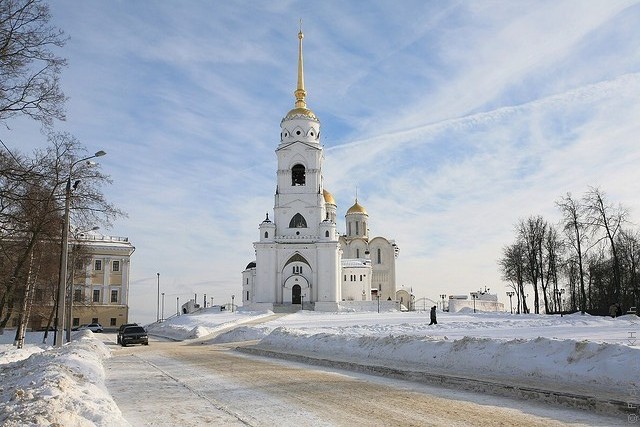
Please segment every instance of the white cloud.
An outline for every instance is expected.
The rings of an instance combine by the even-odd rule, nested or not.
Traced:
[[[513,224],[520,217],[536,214],[555,216],[554,200],[568,191],[581,195],[588,185],[599,185],[614,200],[630,206],[636,223],[640,206],[634,185],[639,179],[637,139],[640,113],[639,3],[635,1],[603,2],[438,2],[373,2],[364,10],[358,2],[215,3],[163,4],[58,1],[51,5],[55,20],[72,38],[62,53],[71,61],[62,81],[69,96],[68,122],[59,126],[75,135],[91,149],[104,149],[103,168],[115,181],[106,195],[129,213],[129,218],[117,222],[111,233],[128,236],[136,247],[132,277],[132,313],[154,313],[155,274],[159,271],[168,296],[186,298],[197,292],[223,299],[240,290],[240,272],[252,258],[258,223],[272,210],[280,119],[293,106],[296,71],[298,16],[304,18],[305,68],[309,105],[321,119],[326,155],[324,178],[342,213],[352,204],[356,189],[368,211],[373,234],[395,238],[401,250],[398,266],[398,283],[412,285],[419,297],[468,292],[483,284],[497,290],[501,286],[496,262],[502,247],[513,238]],[[44,144],[44,139],[21,123],[12,130],[0,129],[2,141],[27,149]]]

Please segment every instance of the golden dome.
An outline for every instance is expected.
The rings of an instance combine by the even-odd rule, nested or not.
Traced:
[[[292,119],[298,117],[309,118],[314,120],[318,120],[314,113],[310,110],[304,107],[300,107],[292,109],[288,112],[284,119],[285,120]]]
[[[335,199],[334,198],[331,193],[326,190],[323,190],[323,195],[325,202],[325,203],[329,204],[336,205]]]
[[[347,212],[347,216],[349,214],[363,214],[367,215],[365,208],[358,203],[357,199],[356,199],[355,203],[352,207],[351,206]]]

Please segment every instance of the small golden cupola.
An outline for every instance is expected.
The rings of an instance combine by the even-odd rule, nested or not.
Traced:
[[[368,215],[364,207],[358,203],[357,196],[354,205],[349,208],[345,216],[347,231],[346,237],[351,238],[362,238],[368,241]]]
[[[326,204],[336,205],[335,199],[331,193],[325,189],[323,189],[323,196]]]
[[[354,204],[354,205],[348,209],[347,214],[347,215],[352,214],[361,214],[368,215],[365,208],[361,205],[358,202],[357,197]]]
[[[337,205],[335,200],[333,196],[330,192],[323,188],[323,197],[325,204],[326,215],[326,219],[330,220],[331,222],[336,223],[337,211]]]

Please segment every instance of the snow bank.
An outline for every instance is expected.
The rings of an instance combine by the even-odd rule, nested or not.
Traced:
[[[129,426],[105,387],[104,378],[103,360],[110,356],[110,352],[102,342],[96,339],[91,331],[81,331],[74,336],[74,340],[61,348],[45,348],[31,347],[21,350],[5,347],[0,357],[0,425],[8,427],[30,425],[87,426]]]
[[[634,315],[612,318],[575,314],[569,316],[497,313],[438,313],[438,325],[429,326],[429,312],[389,312],[325,313],[302,311],[258,324],[257,319],[273,313],[203,313],[199,315],[185,315],[155,326],[152,333],[180,340],[202,337],[213,332],[221,333],[208,343],[236,342],[258,340],[258,346],[272,350],[388,367],[529,385],[550,386],[578,393],[592,391],[614,394],[626,400],[629,387],[637,388],[640,353],[640,341],[628,340],[629,335],[640,336],[640,319]]]
[[[185,340],[201,338],[230,327],[265,317],[274,314],[270,311],[264,312],[240,311],[228,312],[213,310],[209,311],[205,309],[197,313],[178,316],[161,323],[154,323],[147,326],[146,328],[149,334],[180,341]]]
[[[312,354],[316,357],[337,358],[354,362],[398,368],[403,367],[413,370],[489,379],[513,383],[519,380],[531,383],[560,385],[572,389],[589,389],[596,388],[601,391],[624,394],[630,381],[637,379],[637,360],[640,360],[640,349],[618,344],[598,344],[586,341],[560,340],[547,338],[502,340],[469,337],[453,340],[431,337],[419,338],[409,335],[363,336],[321,333],[315,334],[279,327],[259,342],[261,347],[277,349],[281,352],[292,352]]]

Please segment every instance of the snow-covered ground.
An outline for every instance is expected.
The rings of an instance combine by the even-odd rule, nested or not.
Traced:
[[[0,344],[0,425],[8,427],[37,426],[94,426],[127,425],[126,421],[104,385],[104,376],[103,360],[110,356],[110,352],[105,345],[94,337],[91,331],[78,331],[74,336],[72,342],[58,349],[36,344],[42,341],[42,333],[28,333],[29,343],[22,349],[16,349],[10,344]],[[7,331],[0,338],[4,342],[12,340],[15,331]]]
[[[502,313],[438,313],[438,325],[428,326],[429,314],[424,312],[346,313],[321,313],[304,311],[270,320],[265,317],[273,313],[205,311],[194,315],[184,315],[147,327],[151,334],[177,340],[204,339],[218,332],[209,342],[229,342],[255,340],[263,347],[363,363],[373,363],[385,366],[410,366],[414,369],[514,382],[524,381],[545,384],[579,393],[584,391],[614,395],[619,399],[637,405],[640,376],[640,341],[636,341],[640,331],[639,317],[627,315],[615,319],[576,314],[562,317],[542,315],[513,315]],[[0,340],[0,360],[0,425],[45,425],[56,422],[62,425],[127,425],[104,385],[103,359],[110,356],[107,348],[88,331],[79,332],[72,343],[60,349],[34,344],[41,341],[41,334],[30,334],[29,343],[22,351],[11,346],[12,331],[6,331]],[[247,324],[260,318],[267,321],[261,324]]]

